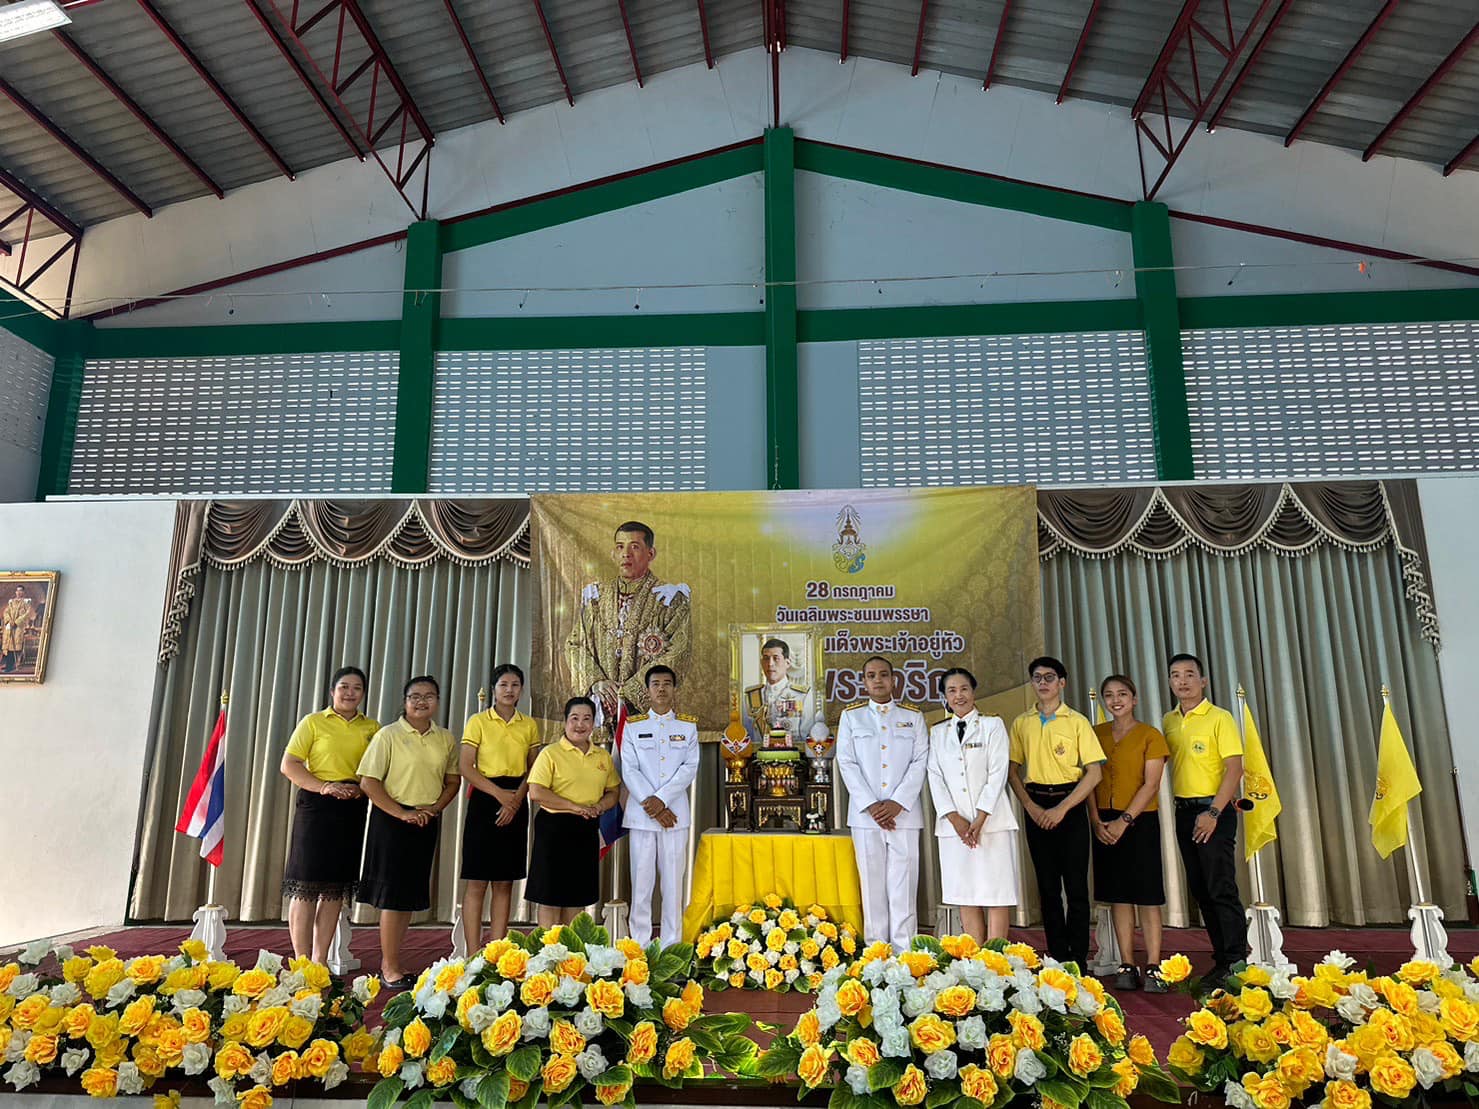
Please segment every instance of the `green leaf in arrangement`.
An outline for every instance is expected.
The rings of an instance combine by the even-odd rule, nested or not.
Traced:
[[[395,996],[387,1002],[382,1011],[382,1019],[387,1026],[402,1028],[411,1021],[414,1010],[414,996],[409,990]]]
[[[691,963],[691,948],[687,945],[677,945],[664,950],[655,964],[651,964],[651,975],[663,983],[687,975]]]
[[[936,959],[942,960],[947,957],[945,950],[938,940],[931,936],[916,935],[911,942],[911,950],[928,952],[936,957]]]
[[[963,1096],[955,1103],[954,1109],[987,1109],[989,1108],[977,1099]]]
[[[719,978],[715,978],[702,983],[707,991],[717,993],[724,992],[730,988],[727,979]]]
[[[1095,1088],[1090,1091],[1083,1104],[1085,1109],[1126,1109],[1127,1104],[1125,1100],[1103,1089]]]
[[[538,1102],[541,1095],[540,1084],[531,1082],[523,1097],[516,1103],[510,1103],[509,1109],[533,1109]]]
[[[794,1075],[801,1057],[801,1051],[788,1040],[777,1040],[760,1058],[757,1070],[760,1077],[788,1077]]]
[[[1002,1109],[1015,1098],[1016,1094],[1010,1083],[1005,1081],[999,1081],[997,1095],[993,1100],[989,1109]]]
[[[382,1078],[371,1091],[367,1098],[366,1109],[387,1109],[395,1104],[404,1088],[404,1082],[398,1077]]]
[[[846,1082],[840,1082],[832,1090],[828,1104],[828,1109],[854,1109],[855,1096]]]
[[[1179,1104],[1181,1100],[1181,1089],[1159,1065],[1141,1070],[1136,1093],[1154,1100],[1172,1104]]]
[[[593,944],[603,946],[610,946],[610,936],[606,929],[598,924],[588,913],[581,913],[573,923],[573,929],[580,938],[584,944]]]
[[[928,1093],[925,1102],[926,1109],[939,1109],[956,1101],[960,1096],[960,1082],[953,1080],[938,1082]]]
[[[476,1066],[485,1070],[493,1068],[496,1064],[494,1058],[482,1044],[480,1038],[470,1037],[469,1042],[471,1059]]]
[[[581,1100],[580,1095],[586,1084],[583,1079],[577,1078],[562,1091],[548,1098],[549,1109],[556,1109],[560,1106],[574,1102],[578,1104]]]
[[[898,1083],[904,1074],[905,1064],[893,1058],[884,1058],[869,1068],[868,1073],[870,1090],[875,1091],[890,1089]]]
[[[429,1109],[436,1095],[434,1090],[429,1087],[422,1087],[406,1102],[406,1109]]]
[[[629,1040],[633,1032],[635,1026],[631,1021],[620,1018],[610,1018],[606,1020],[606,1027],[619,1035],[624,1039]]]
[[[599,1084],[616,1086],[631,1083],[634,1079],[631,1069],[623,1064],[610,1068],[599,1076]]]
[[[452,1025],[445,1029],[432,1047],[428,1057],[428,1062],[437,1062],[446,1056],[452,1048],[462,1033],[462,1029],[457,1025]]]
[[[539,1047],[531,1045],[519,1048],[508,1056],[507,1065],[508,1073],[521,1081],[530,1082],[538,1075],[542,1062],[542,1053]]]
[[[455,1085],[450,1088],[449,1092],[452,1100],[457,1109],[478,1109],[478,1101],[463,1094],[459,1086]]]
[[[1081,1104],[1084,1095],[1076,1086],[1060,1079],[1043,1079],[1036,1083],[1034,1088],[1044,1097],[1050,1098],[1071,1109]]]
[[[480,1109],[503,1109],[507,1101],[509,1085],[507,1072],[499,1071],[498,1073],[486,1075],[479,1083],[477,1089],[477,1098]]]
[[[559,933],[559,942],[572,952],[583,953],[585,949],[584,942],[571,925],[563,925]]]

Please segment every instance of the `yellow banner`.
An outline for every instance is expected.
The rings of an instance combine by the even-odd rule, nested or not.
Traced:
[[[679,710],[698,715],[701,730],[715,734],[727,725],[731,708],[741,709],[748,728],[758,724],[808,733],[819,717],[834,728],[840,707],[864,697],[860,670],[869,655],[880,654],[895,664],[896,696],[927,710],[939,707],[941,674],[960,665],[976,674],[981,699],[1023,686],[1026,662],[1039,652],[1042,638],[1034,487],[920,490],[540,495],[532,498],[533,554],[539,597],[532,643],[534,712],[547,720],[557,719],[567,696],[596,692],[611,710],[620,698],[632,710],[646,709],[644,681],[648,667],[665,663],[680,674]]]

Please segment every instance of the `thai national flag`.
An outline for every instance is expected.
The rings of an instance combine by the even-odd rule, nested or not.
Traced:
[[[624,809],[618,796],[618,802],[614,807],[601,815],[599,822],[600,857],[604,858],[617,841],[628,833],[624,826]],[[620,701],[616,722],[613,730],[612,751],[613,758],[619,775],[624,729],[627,719],[627,708],[624,701]]]
[[[226,711],[223,705],[200,766],[190,788],[176,827],[177,832],[201,840],[200,855],[212,865],[220,867],[223,857],[225,789],[225,743]]]

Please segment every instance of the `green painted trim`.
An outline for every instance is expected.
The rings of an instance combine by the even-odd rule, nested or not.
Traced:
[[[1479,288],[1451,289],[1204,297],[1179,299],[1180,324],[1183,329],[1332,325],[1351,324],[1408,323],[1479,320]]]
[[[36,500],[67,493],[79,409],[86,364],[95,330],[88,320],[69,320],[59,322],[54,353],[55,360],[44,427],[36,494]]]
[[[394,449],[392,472],[392,493],[420,493],[428,491],[433,413],[435,368],[441,305],[442,257],[439,223],[433,220],[422,220],[409,225],[406,250]]]
[[[1141,307],[1138,300],[1128,298],[1113,300],[950,305],[907,307],[804,310],[799,313],[799,341],[812,342],[958,336],[1073,333],[1078,332],[1139,330],[1141,326]]]
[[[1131,205],[1126,202],[1080,194],[1024,182],[1012,181],[976,172],[802,140],[796,143],[796,169],[969,204],[1021,212],[1053,219],[1127,232],[1131,231]]]
[[[768,489],[796,489],[800,487],[799,381],[795,190],[796,142],[791,128],[772,128],[764,133],[764,221],[766,294],[765,301],[766,391],[766,468]]]
[[[442,229],[442,250],[451,253],[640,204],[762,171],[762,145],[750,143],[694,158],[683,160],[584,185],[552,195],[519,202],[458,222],[445,224]]]
[[[1167,480],[1188,480],[1194,477],[1188,404],[1182,353],[1179,306],[1176,291],[1169,211],[1163,203],[1139,202],[1133,206],[1132,246],[1136,277],[1136,290],[1145,334],[1158,479]]]
[[[60,341],[63,321],[52,318],[6,290],[0,289],[0,326],[25,341],[55,356]]]
[[[95,327],[89,357],[96,359],[121,358],[169,358],[341,352],[369,352],[395,350],[399,343],[401,321],[376,321],[158,327]]]
[[[765,316],[759,312],[664,314],[623,316],[443,318],[438,349],[442,351],[470,351],[587,349],[689,346],[761,346],[765,341]]]

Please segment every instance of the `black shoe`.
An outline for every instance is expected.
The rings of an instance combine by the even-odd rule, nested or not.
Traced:
[[[1209,993],[1216,989],[1224,989],[1233,969],[1229,965],[1216,964],[1211,969],[1201,980],[1199,984],[1199,992]]]
[[[1171,987],[1162,977],[1158,966],[1151,966],[1146,969],[1144,983],[1145,992],[1153,994],[1164,994],[1170,992]]]
[[[1115,989],[1122,991],[1134,991],[1141,989],[1141,980],[1140,973],[1137,967],[1131,964],[1121,964],[1115,978]]]

